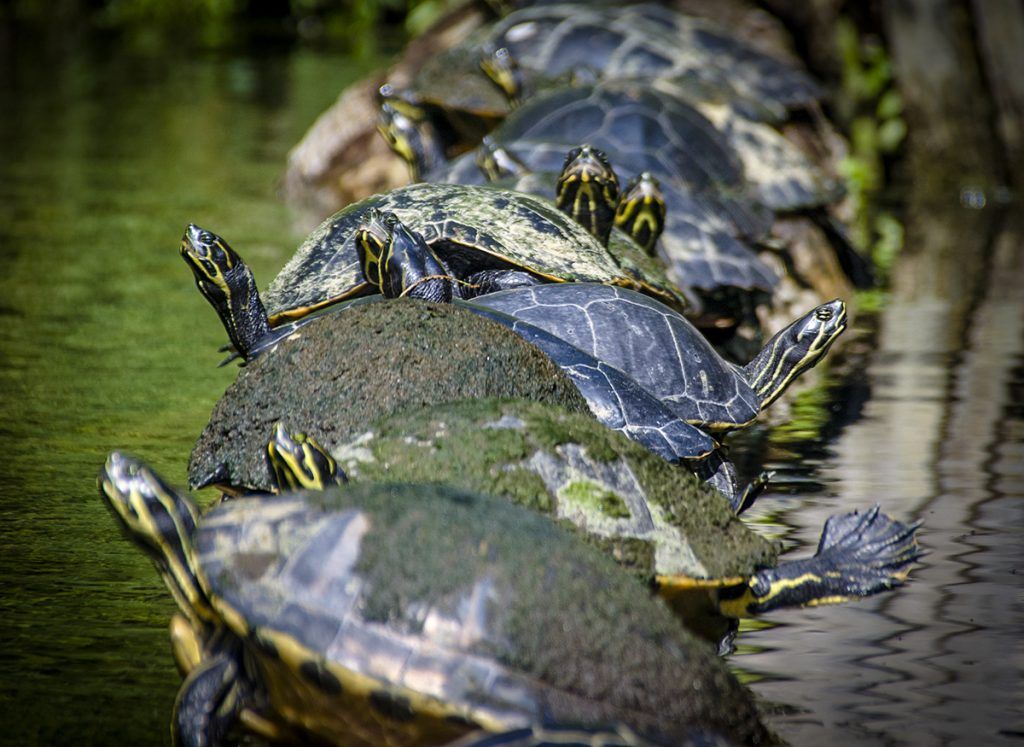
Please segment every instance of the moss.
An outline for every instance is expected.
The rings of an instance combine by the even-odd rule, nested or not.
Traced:
[[[370,529],[362,540],[357,572],[366,582],[363,610],[374,619],[408,631],[417,631],[425,609],[456,611],[478,583],[488,584],[490,601],[484,626],[468,645],[468,652],[494,659],[523,676],[532,689],[541,690],[549,717],[558,722],[612,722],[625,718],[642,733],[664,732],[674,743],[693,727],[715,730],[744,743],[768,736],[758,721],[753,701],[710,647],[683,631],[666,608],[612,562],[543,518],[504,501],[448,489],[408,486],[358,486],[339,493],[346,501],[354,500],[370,514]]]
[[[631,514],[628,507],[620,496],[603,486],[595,482],[587,480],[578,480],[570,483],[559,491],[559,497],[564,496],[574,501],[588,505],[607,516],[615,518],[628,518]]]
[[[586,455],[613,469],[620,459],[627,463],[657,523],[679,529],[695,558],[710,577],[745,575],[757,568],[775,565],[779,546],[752,532],[735,517],[727,500],[684,468],[668,464],[620,434],[604,427],[588,416],[522,400],[480,400],[409,411],[383,419],[372,426],[374,437],[363,444],[371,460],[346,460],[336,452],[341,463],[356,480],[445,482],[469,490],[503,496],[515,502],[550,514],[563,502],[592,507],[591,518],[598,517],[608,526],[631,515],[625,500],[609,486],[582,475],[572,475],[566,491],[553,490],[527,463],[540,453],[565,464],[564,449],[574,444],[582,447]],[[623,536],[608,544],[621,561],[649,580],[655,575],[655,539]],[[602,543],[592,523],[587,540]]]
[[[270,473],[263,455],[278,419],[290,428],[311,434],[330,450],[364,432],[368,424],[384,416],[407,409],[474,398],[515,397],[556,405],[577,412],[589,412],[585,401],[562,371],[544,355],[507,328],[454,307],[413,301],[367,303],[325,316],[300,329],[297,336],[245,366],[214,409],[211,420],[199,438],[189,461],[190,484],[203,484],[209,476],[226,467],[226,475],[218,481],[261,491],[270,488]]]

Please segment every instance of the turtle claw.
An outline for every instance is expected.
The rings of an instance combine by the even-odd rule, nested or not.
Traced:
[[[762,494],[776,473],[773,469],[767,471],[763,471],[753,480],[748,484],[742,493],[738,496],[736,504],[734,507],[736,515],[740,515],[752,506],[758,497]]]

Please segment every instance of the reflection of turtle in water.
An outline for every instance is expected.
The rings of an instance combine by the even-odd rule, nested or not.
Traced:
[[[196,506],[138,461],[114,452],[98,477],[101,493],[128,536],[150,556],[179,606],[173,625],[176,659],[186,677],[175,704],[172,729],[178,743],[219,745],[249,732],[276,741],[362,745],[440,744],[476,729],[501,732],[547,721],[591,727],[620,723],[644,737],[674,745],[685,741],[691,729],[707,730],[739,743],[768,743],[772,738],[758,718],[753,699],[708,647],[687,634],[666,610],[614,564],[546,520],[504,500],[444,487],[407,485],[360,485],[324,492],[303,492],[225,502],[200,519]]]
[[[690,474],[661,460],[584,416],[525,401],[482,400],[402,412],[379,421],[353,441],[332,450],[356,481],[397,482],[428,480],[508,498],[555,518],[604,550],[671,601],[675,599],[680,610],[711,592],[722,616],[743,617],[785,607],[838,602],[883,591],[902,582],[919,553],[914,535],[916,525],[905,525],[873,509],[837,515],[827,520],[815,557],[777,564],[778,547],[748,529],[734,514],[729,503]],[[275,454],[288,453],[288,447],[279,441]]]
[[[723,360],[688,320],[662,304],[632,291],[585,283],[574,283],[508,290],[474,299],[473,305],[484,306],[520,320],[525,328],[540,328],[632,378],[686,422],[717,434],[751,424],[763,408],[774,402],[796,377],[818,363],[845,328],[847,319],[845,304],[838,300],[817,307],[774,336],[750,363],[741,368]],[[450,301],[451,282],[445,276],[436,257],[422,239],[393,217],[370,227],[374,241],[360,241],[360,252],[375,252],[374,263],[381,271],[369,281],[378,284],[385,295]]]
[[[684,302],[664,276],[640,277],[627,274],[613,255],[575,222],[544,201],[521,193],[471,186],[424,184],[403,188],[356,203],[327,219],[315,230],[279,274],[261,299],[250,269],[221,237],[192,225],[182,238],[181,253],[193,272],[198,288],[216,309],[236,351],[247,361],[294,330],[282,322],[301,319],[314,311],[334,303],[371,292],[360,267],[355,246],[355,233],[372,209],[393,211],[418,231],[445,262],[466,295],[525,284],[571,281],[605,282],[633,287],[652,293],[675,306]]]

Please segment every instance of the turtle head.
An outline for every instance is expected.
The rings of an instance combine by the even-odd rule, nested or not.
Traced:
[[[847,328],[847,314],[845,302],[837,299],[817,307],[775,335],[751,363],[741,370],[759,398],[762,410],[776,400],[795,378],[818,363],[838,337]]]
[[[556,186],[556,206],[582,225],[603,244],[607,246],[616,210],[619,193],[618,179],[605,154],[599,150],[585,144],[569,151]]]
[[[189,223],[181,240],[180,253],[192,271],[198,289],[217,312],[234,347],[244,359],[248,359],[263,337],[270,332],[269,320],[259,295],[252,270],[221,236]]]
[[[483,71],[498,87],[507,97],[512,106],[517,106],[528,96],[525,76],[515,58],[505,46],[486,52],[480,62],[480,67]]]
[[[642,172],[628,183],[619,198],[613,223],[633,238],[648,254],[653,256],[655,244],[665,228],[666,202],[659,181],[649,172]]]
[[[389,147],[409,165],[413,180],[420,180],[446,161],[444,144],[426,109],[410,95],[400,93],[388,83],[380,88],[380,109],[377,120],[377,128]]]
[[[477,149],[476,164],[489,181],[493,182],[508,177],[520,176],[527,173],[528,169],[524,162],[489,136],[485,136]]]
[[[347,477],[327,451],[315,439],[300,432],[289,433],[283,423],[278,422],[275,427],[275,433],[268,443],[267,450],[268,460],[273,471],[278,492],[305,489],[323,490],[330,486],[347,483]]]
[[[440,302],[451,302],[453,295],[452,288],[453,278],[444,265],[427,244],[422,236],[412,231],[393,213],[371,208],[365,220],[356,232],[356,242],[360,263],[368,283],[379,288],[381,294],[388,298],[408,297]]]
[[[217,619],[196,575],[192,540],[199,518],[198,510],[191,500],[169,486],[145,464],[134,458],[115,451],[109,455],[98,476],[98,485],[100,493],[129,538],[151,558],[183,613],[197,626]]]

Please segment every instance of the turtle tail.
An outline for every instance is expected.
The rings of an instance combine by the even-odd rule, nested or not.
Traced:
[[[199,627],[217,620],[196,573],[192,539],[199,517],[198,509],[192,501],[170,487],[146,465],[139,460],[115,451],[110,454],[99,474],[98,481],[100,493],[129,538],[145,551],[154,563],[182,611],[191,622]]]
[[[921,522],[905,524],[882,513],[877,505],[865,512],[856,511],[830,517],[826,523],[815,555],[811,558],[788,562],[754,574],[747,585],[737,589],[734,598],[719,598],[720,611],[729,616],[744,617],[788,606],[810,606],[840,602],[871,595],[904,583],[913,563],[923,554],[914,535]]]

